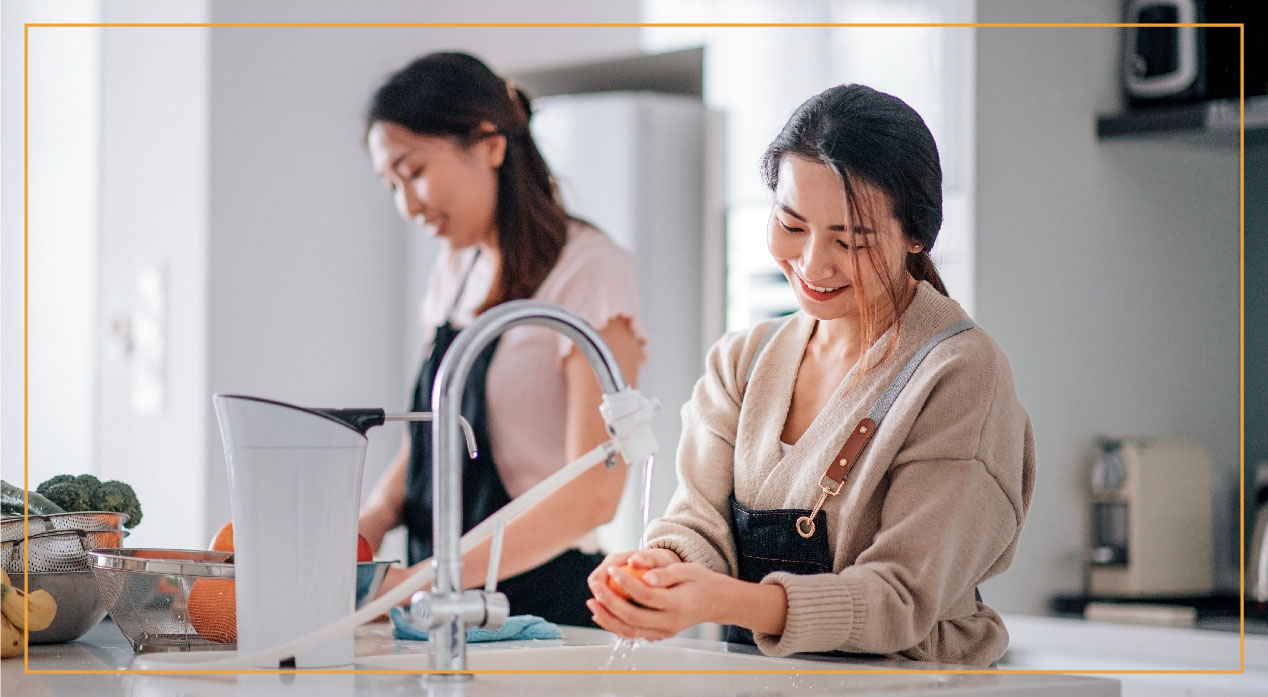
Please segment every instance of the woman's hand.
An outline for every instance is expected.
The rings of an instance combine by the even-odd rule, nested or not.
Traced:
[[[606,584],[610,574],[609,569],[621,566],[627,563],[639,568],[648,569],[659,567],[681,562],[680,558],[673,551],[666,549],[650,549],[646,550],[636,550],[611,554],[606,557],[591,573],[587,579],[588,586],[597,583]]]
[[[620,636],[656,640],[669,638],[688,628],[704,622],[714,622],[725,616],[737,581],[731,577],[711,571],[699,564],[676,562],[664,564],[666,550],[645,550],[635,553],[624,553],[610,556],[587,581],[594,598],[586,602],[595,622],[605,629]],[[636,555],[657,564],[643,576],[642,582],[609,561],[630,560]],[[607,585],[609,575],[631,597],[625,600]]]

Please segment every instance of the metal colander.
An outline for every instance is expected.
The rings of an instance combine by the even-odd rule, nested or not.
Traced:
[[[21,539],[25,534],[36,535],[42,532],[72,530],[120,530],[129,519],[126,514],[113,512],[91,511],[78,512],[24,516],[6,516],[0,520],[0,541],[9,541]],[[24,525],[24,521],[29,521],[29,525]]]
[[[236,607],[234,589],[234,563],[226,563],[232,552],[168,549],[115,549],[111,550],[94,550],[89,553],[101,596],[112,619],[137,652],[231,649],[236,647]]]
[[[130,533],[121,530],[63,530],[32,534],[25,541],[21,538],[0,542],[0,563],[8,574],[23,573],[25,566],[32,573],[68,572],[90,570],[91,562],[88,552],[93,549],[104,548],[114,549],[121,546],[122,539]]]

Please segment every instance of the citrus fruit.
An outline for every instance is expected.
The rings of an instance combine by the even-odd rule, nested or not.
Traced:
[[[645,574],[651,570],[646,568],[638,567],[633,566],[627,563],[617,568],[642,581]],[[609,576],[607,582],[609,588],[619,596],[627,600],[632,600],[628,593],[619,585],[614,577]]]
[[[236,641],[236,604],[235,583],[234,579],[200,578],[193,583],[186,604],[187,614],[191,624],[200,637],[219,643],[231,643]]]
[[[233,523],[230,521],[222,526],[213,537],[210,544],[209,549],[213,551],[223,551],[230,552],[234,551],[233,538]]]

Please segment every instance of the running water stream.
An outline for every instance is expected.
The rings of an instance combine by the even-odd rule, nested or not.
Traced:
[[[640,647],[646,644],[646,640],[640,638],[636,639],[620,638],[614,646],[612,653],[602,668],[604,670],[634,670],[633,653]],[[650,522],[651,500],[654,465],[654,455],[650,455],[643,461],[642,474],[643,485],[642,498],[642,528],[638,546],[639,550],[647,548],[647,529]]]
[[[638,549],[645,549],[647,542],[647,531],[650,521],[650,517],[652,486],[654,465],[655,455],[649,455],[644,461],[643,468],[642,529]]]

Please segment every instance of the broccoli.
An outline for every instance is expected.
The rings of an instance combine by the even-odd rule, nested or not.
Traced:
[[[34,490],[42,494],[47,490],[47,488],[56,485],[75,481],[77,476],[78,475],[64,474],[59,474],[45,481]]]
[[[125,526],[130,529],[140,522],[142,516],[141,507],[134,491],[128,484],[115,480],[103,483],[95,476],[88,474],[80,475],[58,475],[39,485],[36,491],[68,512],[83,511],[107,511],[127,514],[129,519]]]
[[[129,520],[123,526],[130,529],[136,526],[142,520],[142,512],[140,503],[132,487],[122,481],[113,480],[103,483],[98,489],[93,500],[93,506],[95,510],[116,512],[126,514]]]
[[[66,511],[71,512],[92,510],[93,500],[96,491],[101,485],[100,480],[91,475],[85,474],[76,476],[68,475],[59,475],[39,485],[36,491]]]

